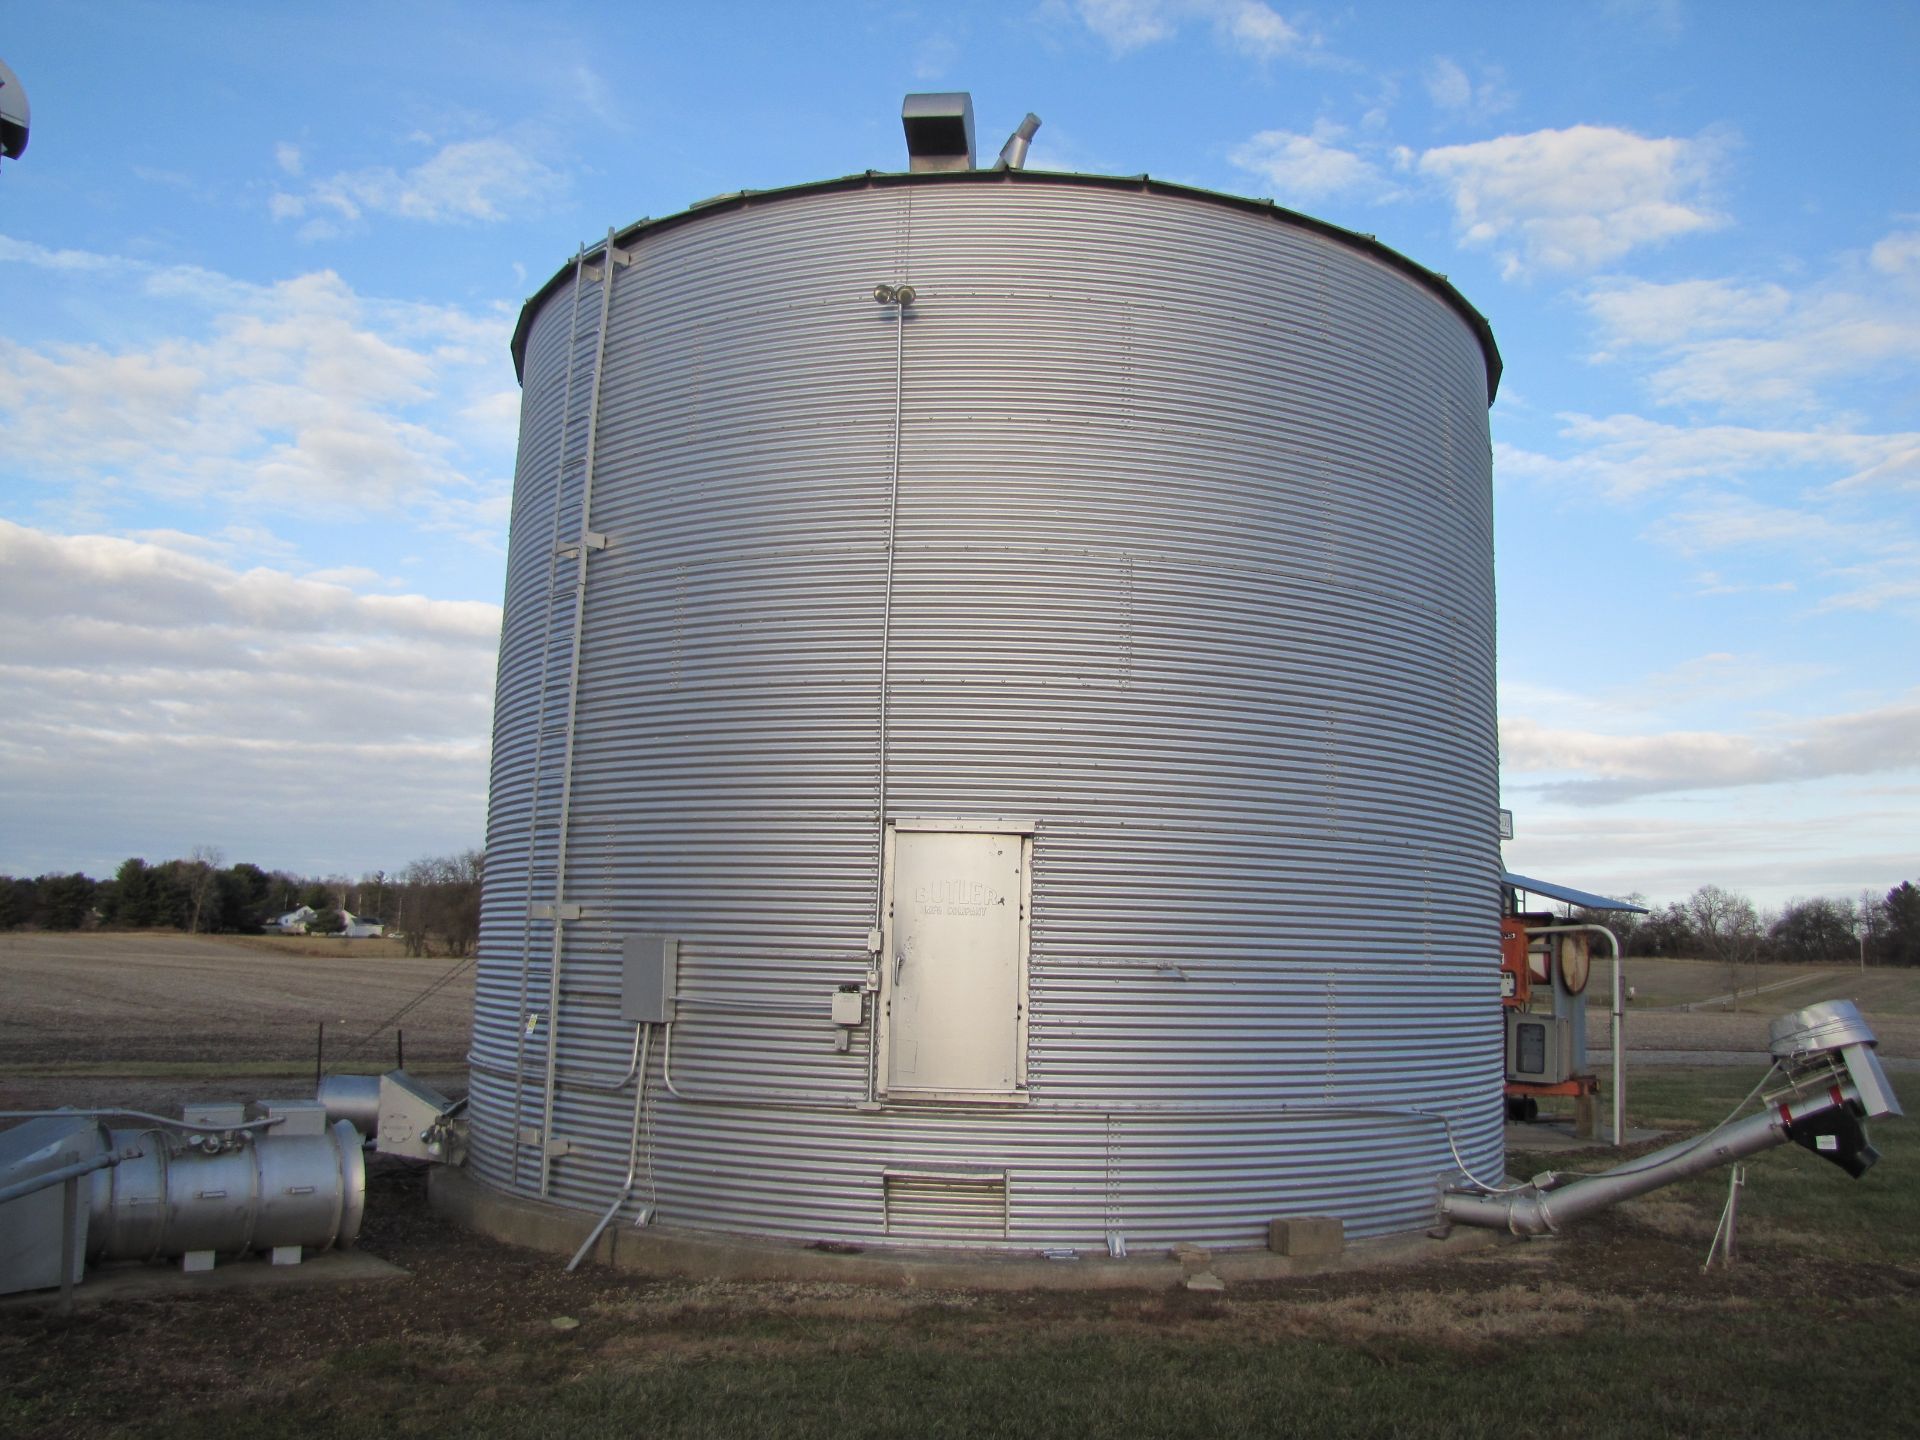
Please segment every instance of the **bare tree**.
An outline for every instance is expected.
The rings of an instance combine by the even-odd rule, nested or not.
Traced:
[[[1743,970],[1748,970],[1756,961],[1764,931],[1759,916],[1750,899],[1713,885],[1701,886],[1686,903],[1687,916],[1696,939],[1705,950],[1708,958],[1727,966],[1733,1008],[1737,1010]]]
[[[431,942],[438,939],[449,956],[464,956],[473,953],[478,937],[480,886],[483,855],[476,849],[452,855],[423,858],[409,863],[398,886],[399,920],[409,954],[422,955],[429,953]]]
[[[188,934],[199,934],[200,924],[207,901],[214,891],[224,857],[220,848],[209,845],[195,845],[184,863],[191,907]]]

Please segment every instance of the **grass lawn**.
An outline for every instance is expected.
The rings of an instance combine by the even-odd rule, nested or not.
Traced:
[[[1419,1435],[1736,1436],[1911,1432],[1920,1392],[1912,1355],[1920,1335],[1920,1144],[1900,1120],[1872,1127],[1885,1159],[1860,1182],[1793,1146],[1752,1161],[1742,1207],[1740,1263],[1703,1275],[1701,1265],[1727,1187],[1724,1170],[1629,1203],[1546,1241],[1514,1242],[1409,1269],[1235,1286],[1220,1296],[1175,1290],[1077,1295],[899,1291],[849,1285],[656,1280],[602,1271],[565,1276],[557,1260],[454,1233],[423,1208],[419,1173],[386,1164],[377,1171],[364,1247],[413,1271],[403,1284],[211,1295],[56,1316],[0,1312],[0,1432],[25,1435],[662,1437]],[[1718,1120],[1757,1078],[1742,1070],[1644,1071],[1632,1096],[1637,1120],[1698,1126]],[[1514,1172],[1613,1164],[1603,1153],[1511,1157]]]

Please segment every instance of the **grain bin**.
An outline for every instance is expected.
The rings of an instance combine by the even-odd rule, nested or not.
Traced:
[[[718,198],[587,249],[528,301],[513,343],[524,391],[498,690],[470,1108],[472,1177],[490,1191],[694,1231],[849,1244],[1019,1249],[1261,1245],[1275,1216],[1338,1216],[1354,1238],[1429,1227],[1447,1176],[1500,1173],[1502,1104],[1489,405],[1500,365],[1485,323],[1445,281],[1366,238],[1273,206],[1152,180],[1029,172],[1006,165],[876,174]]]

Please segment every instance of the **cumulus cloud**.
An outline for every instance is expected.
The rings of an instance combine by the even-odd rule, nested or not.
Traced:
[[[260,567],[243,570],[170,546],[99,535],[59,536],[0,520],[0,663],[11,719],[0,739],[0,786],[10,799],[0,823],[0,868],[30,868],[46,853],[86,855],[105,838],[118,852],[178,853],[206,838],[265,862],[353,867],[474,842],[482,824],[491,682],[500,613],[497,606],[408,595],[360,595],[347,584]],[[41,834],[80,811],[71,837]],[[116,852],[89,861],[104,868],[121,857]]]
[[[1221,45],[1263,63],[1312,49],[1312,41],[1263,0],[1076,0],[1074,10],[1081,22],[1119,55],[1172,39],[1184,25],[1197,22],[1209,25]]]
[[[1804,591],[1813,611],[1915,609],[1920,601],[1920,540],[1904,511],[1872,513],[1850,503],[1864,492],[1901,486],[1920,489],[1920,434],[1867,435],[1838,431],[1767,430],[1732,426],[1680,426],[1629,415],[1600,416],[1561,415],[1561,436],[1579,448],[1570,456],[1550,456],[1501,442],[1495,445],[1496,473],[1596,493],[1618,502],[1640,501],[1660,491],[1677,491],[1642,537],[1691,559],[1742,551],[1765,567],[1762,574],[1728,577],[1719,569],[1703,569],[1695,579],[1700,594]]]
[[[1581,125],[1562,130],[1546,130],[1424,151],[1414,164],[1419,173],[1449,192],[1463,244],[1496,250],[1509,277],[1544,271],[1591,269],[1638,249],[1724,224],[1704,198],[1721,146],[1707,139],[1647,138],[1617,128]]]
[[[1751,734],[1716,731],[1677,731],[1648,735],[1624,735],[1551,727],[1524,715],[1507,717],[1501,727],[1503,768],[1521,774],[1542,774],[1556,777],[1532,787],[1554,799],[1577,804],[1607,804],[1639,796],[1790,783],[1834,777],[1891,773],[1920,767],[1920,700],[1907,700],[1890,706],[1814,719]]]
[[[370,212],[429,223],[495,222],[549,199],[564,187],[561,175],[522,147],[500,137],[450,142],[419,164],[403,171],[383,166],[340,172],[316,180],[304,191],[277,191],[269,198],[270,213],[278,220],[306,220],[301,233],[307,238],[326,238],[356,225]]]
[[[1497,67],[1485,67],[1477,82],[1460,63],[1447,56],[1437,56],[1428,65],[1423,76],[1427,94],[1436,107],[1457,116],[1486,117],[1510,109],[1515,99],[1506,84],[1504,72]]]
[[[1575,449],[1572,455],[1552,456],[1504,442],[1495,444],[1496,472],[1592,491],[1618,501],[1695,482],[1726,483],[1766,477],[1781,477],[1844,489],[1920,479],[1920,433],[1864,434],[1838,430],[1773,429],[1730,425],[1678,425],[1627,413],[1598,417],[1577,413],[1560,414],[1560,437]]]
[[[1342,192],[1380,188],[1382,180],[1375,166],[1356,152],[1338,145],[1345,132],[1338,126],[1322,121],[1308,134],[1278,130],[1261,131],[1230,153],[1232,163],[1269,184],[1282,202],[1323,199]]]
[[[1584,297],[1601,342],[1596,361],[1630,358],[1652,361],[1645,383],[1657,404],[1710,406],[1732,413],[1830,412],[1826,392],[1835,382],[1882,379],[1920,361],[1920,295],[1900,283],[1903,234],[1880,240],[1864,267],[1852,266],[1794,292],[1777,283],[1740,283],[1719,278],[1662,283],[1616,277],[1596,283]]]
[[[511,441],[502,400],[507,314],[369,299],[326,270],[267,285],[248,285],[203,271],[142,267],[129,261],[111,272],[130,286],[186,304],[192,317],[185,333],[145,344],[67,343],[31,346],[0,338],[0,417],[8,435],[5,466],[24,483],[109,486],[116,491],[303,514],[400,512],[496,545]],[[95,272],[90,257],[7,243],[0,257],[63,271]]]
[[[1874,244],[1870,254],[1872,267],[1885,274],[1920,278],[1920,231],[1909,230],[1891,234]]]

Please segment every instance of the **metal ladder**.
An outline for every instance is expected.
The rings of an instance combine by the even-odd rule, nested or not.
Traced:
[[[601,389],[614,276],[632,261],[632,252],[616,248],[611,229],[603,246],[576,254],[559,434],[552,466],[552,520],[543,593],[533,771],[526,817],[526,871],[520,951],[513,1108],[515,1131],[512,1181],[518,1188],[529,1150],[536,1158],[539,1195],[548,1195],[552,1160],[569,1146],[552,1134],[561,982],[567,924],[582,918],[581,906],[566,896],[567,840],[589,557],[608,548],[608,537],[592,528],[592,498]],[[537,1121],[527,1114],[528,1049],[541,1031],[543,1080]],[[531,1009],[537,983],[546,989],[544,1009]],[[594,312],[590,326],[583,329],[583,315]]]

